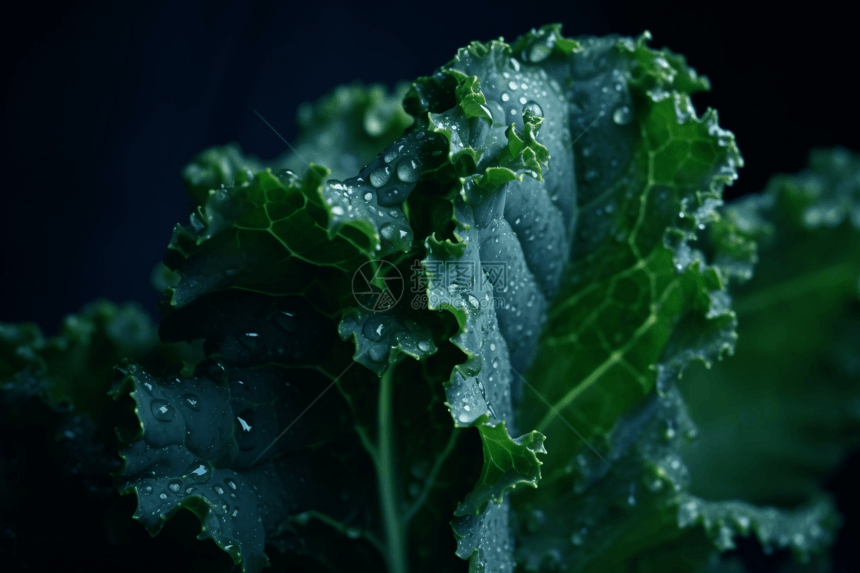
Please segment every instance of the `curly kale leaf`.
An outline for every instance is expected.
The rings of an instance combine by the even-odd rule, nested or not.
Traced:
[[[312,104],[306,103],[299,106],[296,115],[298,134],[292,141],[294,150],[268,161],[263,161],[252,155],[243,154],[239,145],[235,143],[208,149],[198,155],[184,169],[182,174],[186,189],[196,206],[205,203],[209,190],[232,185],[240,173],[250,171],[255,174],[268,168],[275,170],[286,169],[303,173],[309,162],[328,166],[336,178],[346,177],[373,159],[375,153],[401,134],[413,121],[404,111],[401,102],[408,87],[406,83],[399,83],[390,95],[384,86],[377,84],[365,85],[357,80],[349,85],[341,85]]]
[[[860,329],[860,159],[843,149],[813,152],[808,168],[798,174],[773,177],[763,193],[737,201],[722,210],[723,221],[714,230],[715,256],[757,239],[756,266],[752,278],[731,290],[740,324],[740,341],[735,357],[707,372],[696,372],[680,386],[690,411],[701,431],[699,441],[684,453],[693,473],[693,492],[711,499],[736,498],[793,508],[819,493],[818,481],[840,461],[849,447],[856,445],[860,420],[860,364],[857,357]]]
[[[552,571],[573,568],[580,571],[696,571],[713,560],[714,552],[734,549],[734,537],[754,535],[766,550],[789,547],[800,561],[807,561],[830,544],[839,521],[832,503],[826,496],[820,496],[791,511],[755,506],[743,501],[712,501],[690,494],[691,472],[679,453],[697,430],[688,416],[684,402],[676,388],[670,388],[661,395],[653,395],[643,404],[624,415],[608,437],[610,453],[605,464],[589,465],[583,457],[560,473],[577,476],[575,487],[555,500],[554,504],[517,513],[518,559],[527,571]]]
[[[149,315],[137,305],[129,303],[121,305],[102,300],[85,305],[78,313],[65,316],[57,336],[45,337],[37,325],[31,323],[11,324],[0,323],[0,381],[5,401],[12,403],[37,395],[53,407],[86,415],[94,421],[99,420],[110,400],[107,396],[114,365],[126,357],[132,357],[150,367],[162,369],[178,361],[195,359],[192,349],[178,345],[163,345],[159,343],[156,329]]]
[[[735,538],[754,535],[766,552],[787,547],[801,564],[820,559],[841,522],[832,501],[816,485],[821,476],[839,461],[857,428],[857,371],[851,350],[856,334],[857,281],[860,276],[857,223],[851,221],[858,197],[857,175],[860,164],[844,150],[814,153],[810,169],[798,175],[775,177],[764,193],[718,209],[703,247],[725,285],[736,281],[729,289],[740,321],[737,355],[706,370],[692,367],[678,383],[681,392],[657,378],[661,392],[632,413],[624,414],[601,442],[607,454],[603,463],[585,450],[545,479],[540,493],[556,488],[557,498],[542,504],[528,499],[517,512],[519,537],[518,558],[527,570],[555,570],[570,566],[585,571],[622,570],[682,571],[696,569],[711,561],[714,553],[735,548]],[[818,343],[795,339],[791,348],[789,332],[823,336]],[[663,356],[676,355],[678,344],[670,339]]]
[[[457,366],[445,392],[456,424],[474,423],[482,414],[543,433],[558,412],[571,407],[572,396],[588,390],[593,395],[577,405],[578,425],[589,427],[587,441],[609,431],[619,416],[650,393],[659,377],[665,387],[690,358],[712,359],[733,346],[735,320],[727,305],[720,271],[697,262],[702,258],[687,245],[715,215],[723,185],[733,181],[742,162],[730,134],[718,128],[714,111],[698,120],[686,95],[709,85],[672,53],[647,49],[644,38],[572,41],[562,39],[557,26],[547,26],[520,39],[512,46],[499,42],[471,44],[432,77],[420,80],[407,98],[407,109],[417,117],[416,127],[445,138],[448,161],[432,170],[434,184],[444,177],[456,176],[449,227],[427,224],[437,234],[426,241],[429,308],[444,308],[454,314],[462,329],[451,341],[466,354],[466,362]],[[465,545],[475,550],[474,566],[510,571],[513,562],[489,562],[497,547],[511,554],[506,535],[488,534],[459,519],[454,532],[483,540]],[[572,433],[557,437],[559,445],[543,463],[558,466],[584,445],[578,436]],[[507,279],[496,294],[486,280],[492,262],[503,262]],[[474,269],[471,276],[453,280],[449,269],[459,266]],[[524,396],[516,421],[511,414],[512,398]],[[522,393],[521,380],[531,380],[537,393]],[[665,358],[655,371],[651,368],[666,347]],[[602,396],[611,395],[618,388],[608,409]],[[548,411],[542,400],[556,401]],[[518,482],[535,484],[524,474]]]
[[[245,370],[227,369],[224,364],[212,361],[198,365],[199,375],[189,378],[157,379],[130,362],[118,368],[124,376],[110,392],[117,398],[127,394],[133,398],[142,431],[120,452],[126,463],[118,475],[120,493],[136,493],[139,505],[134,515],[154,536],[175,512],[184,507],[196,514],[202,522],[200,539],[210,538],[247,571],[258,571],[268,559],[264,552],[267,532],[274,531],[290,512],[301,512],[312,502],[311,480],[327,482],[326,476],[314,476],[306,457],[300,453],[273,458],[266,450],[281,428],[300,412],[301,402],[286,399],[280,388],[286,382],[279,368]],[[285,446],[294,451],[322,436],[306,426],[297,429]],[[298,398],[306,398],[316,390],[313,380],[293,380],[298,387]]]
[[[473,570],[513,571],[512,523],[519,538],[518,559],[529,569],[577,564],[583,567],[663,567],[672,555],[692,567],[753,529],[764,545],[791,546],[802,559],[827,544],[837,521],[826,498],[810,496],[794,513],[696,496],[696,464],[678,456],[694,429],[674,384],[693,360],[709,365],[735,349],[737,323],[728,287],[749,278],[757,258],[755,241],[767,236],[761,209],[720,209],[722,192],[743,162],[730,133],[720,128],[713,109],[698,118],[688,96],[710,86],[675,53],[647,48],[647,33],[640,38],[564,39],[558,26],[545,26],[514,41],[473,42],[432,75],[415,81],[403,104],[416,123],[351,177],[323,182],[329,171],[311,164],[302,178],[290,172],[239,173],[231,186],[209,191],[187,229],[177,231],[166,263],[181,279],[168,289],[162,334],[172,341],[204,337],[206,353],[226,359],[226,368],[316,369],[337,384],[359,443],[377,471],[377,510],[367,509],[362,535],[379,549],[391,570],[401,571],[416,554],[402,547],[427,525],[413,519],[432,495],[451,503],[437,485],[461,427],[476,427],[483,447],[483,465],[475,487],[456,506],[453,523],[458,556],[469,559]],[[415,497],[396,478],[405,466],[389,456],[411,458],[416,453],[405,437],[423,439],[440,430],[438,384],[453,422],[428,451],[439,458]],[[354,373],[340,373],[347,347],[333,340],[312,353],[302,335],[322,340],[337,320],[340,339],[353,341],[353,359],[379,377],[378,389],[349,385]],[[433,397],[430,411],[404,409],[394,422],[387,417],[414,380]],[[294,529],[316,518],[343,532],[354,527],[315,508],[296,515],[280,514]],[[843,199],[812,211],[807,218],[833,222],[850,211]],[[513,515],[507,493],[519,485],[536,486],[543,470],[550,469],[540,488],[517,498]],[[280,312],[317,317],[292,330],[276,323]],[[403,301],[407,272],[414,271],[413,300]],[[609,540],[623,544],[625,551],[606,552]],[[258,535],[250,555],[262,554]],[[358,275],[366,288],[354,297]],[[710,225],[709,242],[696,247]],[[586,536],[606,543],[583,543]]]
[[[443,328],[432,315],[417,322],[407,309],[370,304],[386,292],[388,274],[402,273],[395,264],[373,258],[394,248],[385,238],[390,222],[409,228],[402,209],[355,209],[372,219],[337,222],[339,206],[323,193],[326,169],[312,164],[302,178],[287,170],[241,173],[232,185],[210,190],[192,215],[190,226],[177,228],[164,264],[176,277],[164,291],[161,338],[170,341],[202,340],[207,359],[192,378],[142,379],[149,374],[134,372],[114,392],[118,399],[129,394],[136,403],[143,434],[127,437],[126,464],[119,477],[124,492],[138,492],[138,517],[153,533],[182,506],[194,511],[201,520],[203,531],[248,571],[257,571],[267,560],[265,544],[313,556],[329,569],[340,569],[358,561],[376,568],[385,559],[397,570],[407,559],[406,524],[441,493],[435,480],[451,480],[442,466],[457,440],[453,427],[440,424],[446,412],[426,373],[398,363],[407,356],[424,360],[437,352],[432,333]],[[264,492],[262,499],[248,497],[237,516],[219,511],[222,485],[227,478]],[[213,472],[210,485],[162,499],[163,488],[195,479],[185,470],[198,461]],[[321,550],[335,530],[349,549],[333,554]],[[394,368],[414,384],[394,393]],[[354,282],[366,271],[368,292],[358,293]],[[437,533],[417,522],[414,529],[430,540]],[[401,479],[410,465],[417,467],[412,482]],[[339,319],[341,337],[357,341],[354,355],[350,343],[337,341]],[[201,411],[189,413],[189,395]],[[243,391],[252,393],[239,404],[235,397]],[[351,357],[370,369],[352,368]],[[412,240],[393,241],[403,250]],[[160,493],[150,498],[146,486]],[[301,473],[306,466],[315,479]]]

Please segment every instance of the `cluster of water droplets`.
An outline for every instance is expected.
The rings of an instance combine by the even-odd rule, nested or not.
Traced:
[[[432,341],[432,335],[426,327],[414,321],[402,318],[399,314],[365,312],[355,309],[355,313],[346,313],[339,327],[342,338],[346,339],[354,333],[358,334],[358,361],[381,374],[392,350],[399,347],[402,351],[417,359],[423,359],[434,353],[436,348]]]
[[[511,531],[509,525],[509,502],[507,497],[500,506],[491,500],[484,512],[478,516],[470,515],[454,519],[452,524],[458,535],[457,554],[462,558],[467,559],[477,548],[478,554],[478,561],[486,573],[513,573],[514,567],[514,561],[512,555],[513,543]]]
[[[384,241],[396,249],[405,251],[411,248],[413,233],[400,207],[404,203],[416,185],[429,159],[430,138],[423,130],[396,141],[382,152],[356,176],[343,181],[329,180],[324,189],[325,199],[332,215],[332,228],[337,228],[348,221],[361,220],[371,221]],[[376,250],[384,250],[381,244]]]
[[[450,308],[465,317],[463,330],[451,340],[472,358],[454,371],[451,385],[446,388],[446,398],[456,425],[462,427],[471,426],[482,414],[488,414],[492,420],[506,420],[509,432],[514,432],[510,390],[511,383],[510,356],[507,343],[499,328],[494,286],[483,273],[479,234],[479,230],[475,227],[471,208],[458,199],[455,207],[457,220],[469,227],[461,229],[465,250],[456,261],[460,268],[469,271],[462,276],[444,273],[431,276],[428,290],[432,308]],[[435,252],[432,246],[428,259],[432,265],[434,261],[444,265],[448,255],[443,251]]]

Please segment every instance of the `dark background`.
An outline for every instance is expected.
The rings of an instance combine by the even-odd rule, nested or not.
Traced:
[[[288,139],[293,138],[297,104],[317,98],[337,85],[357,79],[388,84],[430,73],[468,42],[504,36],[507,40],[547,22],[561,22],[567,36],[653,33],[653,45],[685,54],[692,66],[712,80],[713,92],[693,97],[700,113],[709,105],[719,110],[721,126],[734,132],[746,163],[738,182],[725,193],[730,198],[760,190],[773,173],[801,170],[811,147],[842,144],[858,152],[856,19],[822,3],[805,3],[801,11],[785,5],[768,14],[752,4],[627,2],[613,5],[567,2],[557,8],[524,1],[502,5],[464,0],[451,7],[437,2],[406,4],[381,1],[350,6],[329,2],[188,2],[178,6],[151,2],[81,3],[47,6],[29,2],[5,9],[2,41],[2,84],[0,224],[0,322],[34,320],[52,335],[63,316],[100,295],[117,301],[136,300],[155,313],[155,294],[147,284],[151,269],[163,256],[174,223],[186,222],[188,203],[180,186],[180,170],[199,150],[236,140],[243,150],[267,159],[283,153],[284,145],[248,108],[254,106]],[[857,504],[846,495],[859,464],[856,455],[833,481],[849,521],[845,535],[857,536]],[[836,556],[849,554],[843,539]]]

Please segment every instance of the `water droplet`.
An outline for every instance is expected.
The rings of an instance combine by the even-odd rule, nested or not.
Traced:
[[[426,352],[428,352],[431,348],[429,343],[423,340],[422,340],[418,342],[418,347],[421,351]]]
[[[249,432],[252,428],[252,427],[246,420],[241,417],[237,416],[237,419],[239,422],[244,433],[245,432]]]
[[[508,102],[509,101],[511,97],[509,93],[507,91],[503,91],[500,95],[500,99],[504,102]]]
[[[161,493],[159,496],[159,498],[163,500],[166,499],[167,499],[167,495],[165,493]]]
[[[214,489],[219,495],[223,495],[224,493],[224,489],[219,486],[215,485]]]
[[[368,353],[371,359],[376,362],[381,362],[387,358],[390,352],[390,347],[386,344],[374,344],[370,349]]]
[[[364,195],[364,199],[369,202],[372,198],[373,197],[372,193],[368,192]]]
[[[175,408],[165,400],[159,400],[153,400],[151,404],[151,410],[154,417],[158,420],[164,422],[170,422],[173,420],[175,413]]]
[[[282,311],[276,314],[272,319],[283,331],[290,333],[298,333],[301,329],[301,325],[299,320],[295,316],[293,312]]]
[[[555,36],[549,36],[554,40],[550,42],[535,42],[530,48],[528,54],[528,61],[535,63],[540,62],[546,59],[551,54],[554,42]]]
[[[512,90],[517,90],[518,88],[518,86],[516,82],[512,80],[508,83],[508,87]]]
[[[524,104],[523,111],[523,115],[527,111],[531,113],[537,117],[543,117],[543,111],[540,105],[536,102],[532,100]]]
[[[468,415],[464,413],[461,413],[459,416],[459,421],[462,423],[466,423],[468,420]]]
[[[211,475],[211,468],[206,462],[198,461],[191,464],[183,473],[183,477],[185,481],[189,481],[192,483],[201,483],[207,481]]]
[[[207,377],[220,384],[226,384],[228,379],[227,372],[227,366],[221,357],[212,357],[201,361],[195,369],[195,375],[203,377]],[[241,337],[240,340],[245,338]]]
[[[670,419],[671,420],[667,420],[667,426],[664,432],[664,436],[667,440],[671,440],[676,435],[676,431],[674,421]]]
[[[379,342],[387,332],[387,329],[389,325],[389,320],[383,316],[374,315],[367,319],[362,329],[364,337],[373,342]]]
[[[625,105],[618,108],[613,112],[613,120],[616,124],[621,125],[626,125],[630,123],[633,119],[633,115],[629,107]]]
[[[227,478],[223,481],[227,486],[233,490],[237,490],[239,488],[238,487],[235,481],[231,478]]]
[[[420,176],[419,166],[415,160],[407,158],[399,163],[397,167],[397,175],[400,180],[406,182],[415,182]]]
[[[191,410],[195,412],[200,412],[200,402],[198,397],[193,394],[189,393],[183,395],[183,400],[185,405]]]
[[[390,169],[387,165],[376,169],[370,174],[370,181],[373,186],[377,188],[381,187],[387,183],[390,177]]]
[[[169,490],[175,493],[179,492],[181,488],[181,480],[176,479],[169,481],[168,488]]]
[[[395,150],[391,150],[386,153],[384,157],[384,161],[387,163],[391,163],[394,159],[396,159],[398,155],[396,151]]]
[[[237,517],[239,511],[238,508],[235,508],[232,513],[232,517]]]

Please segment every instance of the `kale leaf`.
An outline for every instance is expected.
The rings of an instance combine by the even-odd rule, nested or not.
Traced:
[[[299,111],[300,132],[292,152],[270,161],[244,155],[236,144],[205,150],[182,173],[193,206],[188,225],[176,226],[165,259],[152,277],[162,295],[159,334],[138,309],[99,303],[68,319],[60,335],[46,340],[33,325],[0,325],[0,379],[4,406],[38,396],[57,411],[119,430],[121,465],[110,463],[120,493],[137,496],[136,518],[154,535],[183,507],[199,517],[202,531],[246,573],[261,571],[276,548],[328,570],[429,571],[467,569],[474,572],[706,570],[741,537],[755,535],[764,549],[790,548],[799,562],[820,562],[841,521],[819,481],[857,441],[860,232],[860,161],[845,150],[817,151],[805,173],[775,178],[764,193],[724,206],[721,193],[744,163],[731,133],[719,127],[714,109],[698,116],[689,97],[711,86],[676,53],[648,48],[649,36],[568,39],[549,24],[513,41],[472,42],[432,74],[387,94],[381,86],[346,85]]]

